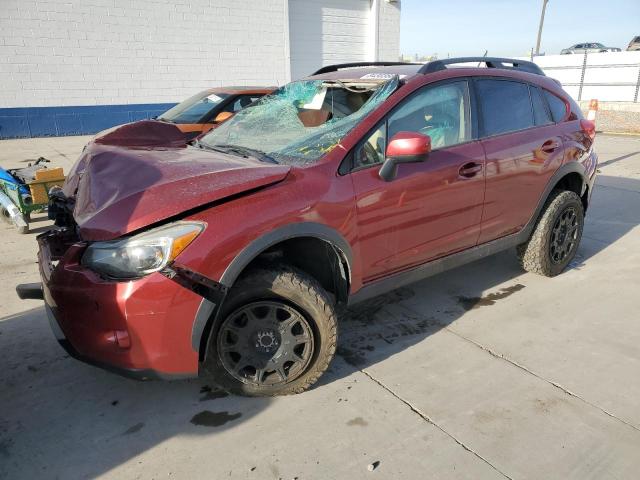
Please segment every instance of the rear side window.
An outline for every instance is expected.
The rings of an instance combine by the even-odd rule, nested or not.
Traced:
[[[543,98],[539,88],[533,86],[529,86],[534,115],[535,124],[538,126],[545,125],[553,123],[553,121],[547,107],[546,103]]]
[[[546,98],[550,108],[554,122],[558,122],[563,121],[565,117],[567,112],[567,107],[564,101],[555,95],[544,89],[544,94]]]
[[[476,84],[479,102],[483,136],[491,136],[529,128],[535,126],[528,85],[519,82],[499,80],[477,80]]]

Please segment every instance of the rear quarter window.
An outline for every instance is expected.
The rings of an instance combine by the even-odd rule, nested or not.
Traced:
[[[528,85],[519,82],[500,80],[487,80],[483,79],[476,81],[478,101],[480,108],[480,116],[482,123],[482,136],[486,137],[530,128],[535,125]]]
[[[557,123],[565,119],[567,112],[567,106],[564,101],[555,95],[548,91],[544,89],[544,94],[546,98],[550,108],[553,120],[553,121]]]
[[[535,124],[538,126],[545,125],[553,123],[553,120],[546,104],[546,101],[543,99],[542,94],[539,88],[529,85],[530,90],[531,98],[534,114]]]

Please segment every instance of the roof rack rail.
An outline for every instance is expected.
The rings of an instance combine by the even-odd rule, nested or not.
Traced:
[[[409,65],[424,65],[424,63],[411,63],[395,61],[376,61],[374,62],[357,62],[338,64],[325,66],[314,72],[311,76],[337,71],[341,69],[358,67],[379,66]]]
[[[444,59],[432,61],[427,63],[421,68],[418,73],[425,74],[433,73],[442,70],[446,69],[446,65],[453,64],[477,62],[486,64],[487,68],[508,69],[517,70],[540,75],[545,75],[541,68],[533,62],[517,59],[494,57],[481,57],[461,57]]]

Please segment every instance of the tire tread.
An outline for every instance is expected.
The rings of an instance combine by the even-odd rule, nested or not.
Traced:
[[[582,224],[584,217],[583,206],[579,196],[575,192],[567,190],[553,190],[544,205],[542,213],[535,226],[531,236],[527,242],[517,247],[517,253],[520,264],[524,270],[541,275],[551,277],[560,273],[572,259],[575,252],[562,264],[553,264],[549,254],[548,241],[557,215],[570,204],[575,204],[579,211],[579,220],[581,224],[577,241],[579,244],[582,233]]]
[[[322,319],[314,318],[316,328],[324,330],[323,340],[326,344],[325,348],[321,346],[317,359],[301,377],[290,384],[277,389],[259,391],[255,388],[248,391],[245,385],[238,384],[238,388],[229,387],[228,382],[220,386],[226,390],[245,395],[260,396],[273,396],[299,394],[305,391],[315,384],[328,368],[337,348],[337,316],[330,296],[315,279],[291,266],[281,264],[270,268],[257,268],[244,275],[232,289],[230,296],[237,292],[250,291],[256,291],[269,285],[278,285],[287,291],[298,292],[305,296],[306,300],[322,312]]]

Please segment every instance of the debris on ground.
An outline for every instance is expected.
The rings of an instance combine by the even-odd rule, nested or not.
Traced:
[[[368,465],[367,469],[371,472],[375,470],[380,464],[380,461],[374,461],[374,462]]]

